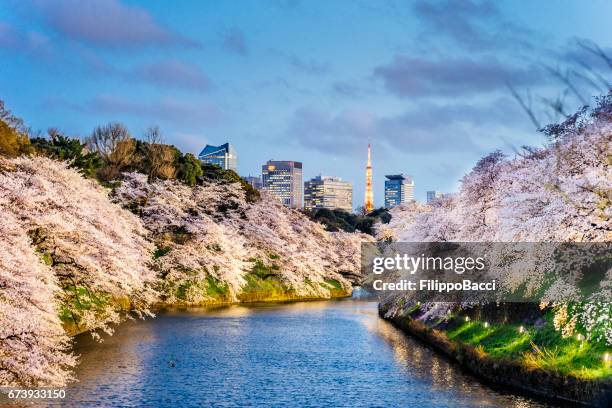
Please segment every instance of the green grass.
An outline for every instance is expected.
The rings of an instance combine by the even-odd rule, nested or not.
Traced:
[[[207,297],[213,299],[220,299],[227,300],[229,293],[229,286],[217,279],[211,276],[207,276],[204,280],[198,281],[189,281],[183,282],[175,288],[175,297],[184,301],[188,299],[188,294],[193,291],[200,291]]]
[[[612,378],[612,364],[603,362],[603,354],[610,351],[605,345],[577,339],[577,336],[564,338],[554,328],[551,321],[552,316],[548,314],[546,325],[540,328],[529,326],[524,326],[524,332],[520,333],[521,324],[491,324],[486,328],[484,322],[471,320],[467,322],[461,317],[453,317],[447,329],[447,335],[449,339],[477,348],[493,358],[519,361],[531,368],[537,368],[562,374],[591,379],[606,378]]]
[[[244,301],[252,301],[276,299],[282,300],[293,297],[293,290],[280,280],[278,273],[279,268],[277,264],[267,265],[258,259],[254,259],[255,264],[250,273],[245,275],[246,284],[238,296],[239,300]],[[274,259],[271,255],[270,259]]]

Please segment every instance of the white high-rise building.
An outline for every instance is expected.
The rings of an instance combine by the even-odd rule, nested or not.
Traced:
[[[319,176],[304,183],[304,206],[306,210],[321,209],[341,209],[351,213],[353,205],[353,188],[352,184],[337,177]]]
[[[442,197],[443,195],[442,193],[438,191],[433,190],[431,191],[427,191],[427,203],[430,203],[438,198]]]

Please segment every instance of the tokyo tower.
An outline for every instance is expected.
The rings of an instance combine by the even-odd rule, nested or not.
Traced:
[[[372,175],[371,152],[371,147],[368,143],[368,156],[366,170],[366,180],[365,199],[364,208],[366,213],[373,211],[374,207],[372,185]]]

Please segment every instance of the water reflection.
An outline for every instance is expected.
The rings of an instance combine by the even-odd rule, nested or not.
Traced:
[[[434,351],[424,346],[416,340],[406,336],[389,323],[381,319],[368,321],[367,328],[381,337],[393,350],[395,360],[405,373],[421,380],[434,390],[442,391],[450,389],[459,390],[459,398],[466,394],[478,406],[503,406],[519,408],[547,406],[518,396],[507,396],[498,394],[476,382],[473,377],[465,374],[454,364]]]
[[[492,406],[531,407],[539,405],[530,400],[502,394],[485,387],[421,344],[408,338],[388,323],[378,318],[375,301],[344,301],[310,302],[184,310],[176,309],[164,311],[155,319],[127,323],[119,327],[115,335],[98,344],[85,335],[77,338],[77,350],[82,356],[76,375],[80,381],[67,389],[68,397],[63,406],[87,407],[104,406],[253,406],[262,405],[285,406],[404,406],[436,407],[453,406],[473,407]]]

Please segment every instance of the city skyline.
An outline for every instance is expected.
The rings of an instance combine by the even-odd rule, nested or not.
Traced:
[[[304,182],[304,188],[298,195],[295,188],[300,185],[292,180],[294,166],[299,167],[299,178],[303,177],[303,163],[290,160],[268,160],[261,168],[261,176],[241,175],[244,180],[256,189],[266,189],[279,198],[283,204],[297,208],[314,209],[326,208],[331,209],[337,208],[351,212],[363,206],[367,212],[379,207],[367,208],[368,197],[365,198],[366,204],[362,205],[356,204],[353,192],[353,181],[345,181],[336,176],[323,176],[322,173]],[[401,173],[387,176],[384,186],[384,207],[391,208],[399,204],[415,200],[419,201],[414,196],[414,180],[412,176]],[[231,143],[227,142],[219,146],[206,145],[199,156],[200,161],[213,164],[225,169],[236,170],[230,167],[227,163],[235,163],[237,159],[237,153]],[[371,146],[369,143],[366,169],[366,173],[372,173]],[[442,194],[437,191],[427,191],[426,199],[422,202],[431,203],[430,194],[435,192],[437,197]]]
[[[10,1],[0,3],[1,99],[37,133],[53,126],[72,136],[87,137],[96,126],[120,120],[139,138],[150,125],[159,125],[167,142],[197,156],[202,146],[230,139],[238,152],[250,152],[238,162],[238,174],[254,174],[270,154],[306,163],[304,178],[309,179],[322,172],[354,181],[354,197],[364,197],[363,146],[370,140],[373,144],[375,206],[384,204],[384,175],[405,171],[418,180],[414,195],[423,202],[427,190],[455,191],[459,181],[480,157],[498,148],[511,156],[521,145],[539,145],[545,141],[513,98],[506,84],[510,83],[521,93],[554,100],[561,85],[547,71],[546,66],[573,69],[581,62],[596,63],[578,45],[579,41],[593,41],[608,49],[610,32],[606,17],[612,13],[612,3],[600,1],[597,7],[580,7],[579,1],[555,7],[539,2],[515,8],[511,2],[464,1],[348,2],[281,0],[239,2],[185,1],[178,6],[140,0],[92,0],[78,4],[74,0]],[[570,94],[565,101],[569,112],[583,104]],[[581,82],[587,102],[594,92]]]

